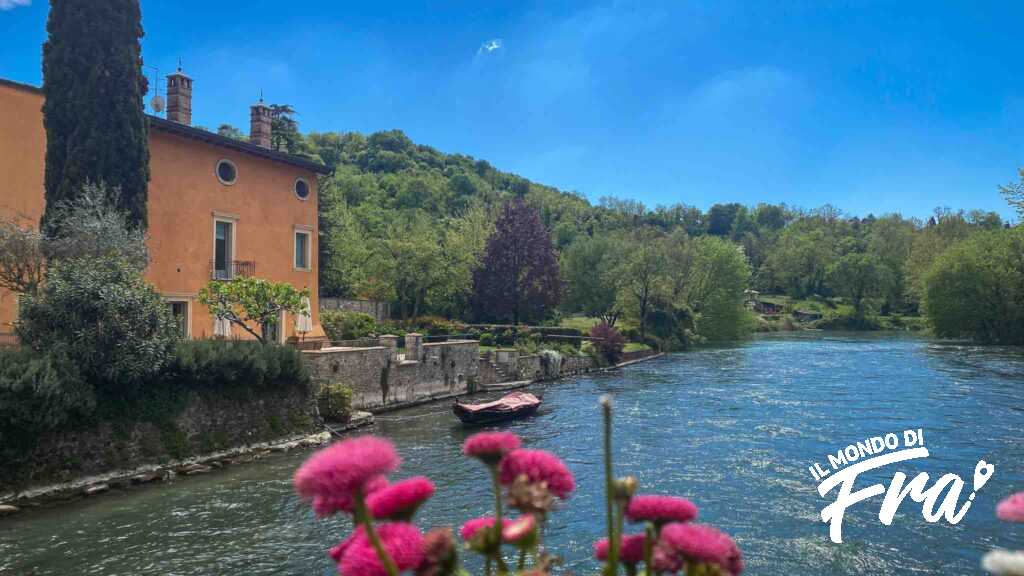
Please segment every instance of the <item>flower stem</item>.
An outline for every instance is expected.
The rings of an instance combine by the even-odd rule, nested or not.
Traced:
[[[494,553],[499,573],[504,573],[508,571],[504,561],[501,556],[502,532],[503,513],[502,508],[502,496],[498,466],[496,463],[488,466],[491,473],[495,502],[495,517],[494,530],[492,536],[494,543]]]
[[[604,395],[600,401],[602,407],[604,424],[604,455],[606,490],[606,503],[607,527],[609,547],[606,570],[606,574],[610,576],[616,576],[618,568],[619,545],[620,540],[616,532],[616,523],[614,509],[615,491],[612,461],[612,442],[611,438],[612,428],[612,410],[610,396]]]
[[[527,552],[525,547],[522,548],[520,548],[519,558],[518,560],[517,571],[521,572],[525,569],[526,559]]]
[[[652,523],[648,522],[645,527],[644,554],[645,573],[649,576],[650,575],[655,574],[653,563],[653,548],[656,537],[655,529]]]
[[[356,494],[355,503],[355,518],[357,522],[363,525],[368,538],[378,557],[381,561],[388,576],[398,576],[399,572],[393,560],[385,549],[374,527],[372,518],[366,506],[362,493],[360,492]]]

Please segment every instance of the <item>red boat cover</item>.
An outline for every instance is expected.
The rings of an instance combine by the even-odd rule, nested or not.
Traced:
[[[468,412],[491,411],[511,411],[537,405],[541,402],[536,396],[530,393],[522,392],[513,392],[495,401],[479,404],[464,404],[460,403],[460,407]]]

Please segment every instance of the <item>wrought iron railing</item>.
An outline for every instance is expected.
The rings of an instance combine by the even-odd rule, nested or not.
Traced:
[[[324,342],[323,348],[332,347],[363,348],[380,346],[380,338],[363,338],[361,339],[330,341]]]
[[[256,265],[255,261],[241,261],[237,260],[219,263],[211,259],[210,266],[211,279],[216,280],[231,280],[237,277],[250,277],[255,276]]]

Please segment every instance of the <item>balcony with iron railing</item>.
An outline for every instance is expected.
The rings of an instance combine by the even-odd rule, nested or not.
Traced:
[[[16,335],[12,332],[8,332],[0,331],[0,349],[4,348],[13,347],[17,347],[19,343]]]
[[[226,262],[217,262],[211,259],[210,264],[210,269],[211,279],[216,280],[231,280],[238,277],[250,277],[255,276],[256,265],[255,261],[238,260],[234,260]]]

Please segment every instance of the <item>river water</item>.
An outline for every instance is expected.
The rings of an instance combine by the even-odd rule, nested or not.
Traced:
[[[762,336],[744,344],[667,356],[613,373],[575,378],[542,387],[545,403],[538,417],[504,426],[520,434],[528,446],[552,450],[564,457],[579,482],[569,505],[552,516],[547,542],[574,573],[594,573],[590,544],[604,529],[598,395],[612,393],[616,404],[615,445],[618,474],[636,474],[644,491],[685,495],[701,506],[701,519],[733,533],[746,555],[749,575],[980,574],[979,559],[992,546],[1024,548],[1024,530],[994,520],[994,507],[1000,498],[1024,487],[1024,401],[1024,356],[1018,349],[970,347],[890,335],[814,334]],[[0,520],[0,574],[53,575],[334,574],[325,550],[342,538],[346,525],[341,518],[319,520],[292,494],[290,475],[308,454],[277,455],[263,461],[169,484],[115,494]],[[942,473],[956,473],[968,483],[959,501],[966,502],[977,460],[993,463],[997,470],[959,525],[925,522],[921,505],[907,498],[889,527],[878,522],[879,496],[848,509],[841,544],[833,544],[818,514],[827,501],[819,496],[807,467],[816,461],[827,467],[826,454],[869,436],[922,428],[930,456],[861,475],[857,488],[879,481],[887,487],[895,471],[930,473],[929,487]],[[458,454],[465,433],[455,425],[446,401],[380,416],[373,432],[393,438],[405,462],[397,477],[424,474],[436,481],[438,492],[419,514],[420,526],[453,525],[488,511],[489,485],[481,467]]]

